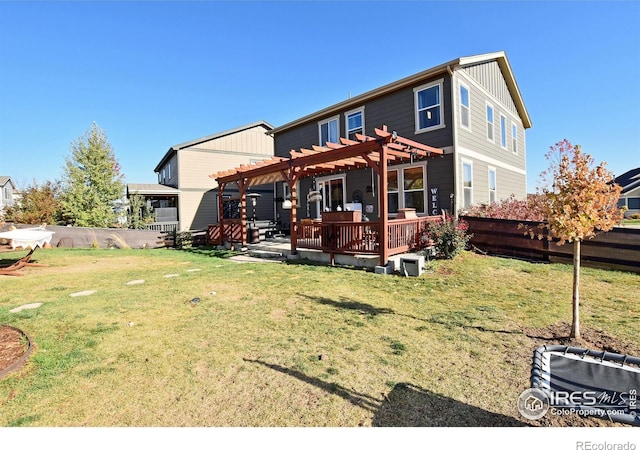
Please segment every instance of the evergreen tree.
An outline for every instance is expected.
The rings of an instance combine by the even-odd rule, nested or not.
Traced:
[[[116,224],[117,216],[114,210],[114,202],[123,196],[124,187],[118,163],[105,133],[97,124],[93,123],[83,136],[70,145],[70,156],[66,158],[64,187],[61,201],[63,218],[66,223],[76,226],[97,227],[110,227]]]

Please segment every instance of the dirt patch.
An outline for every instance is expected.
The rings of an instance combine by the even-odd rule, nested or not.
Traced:
[[[524,328],[523,333],[530,338],[540,341],[544,341],[543,344],[554,345],[563,345],[590,349],[636,356],[640,355],[640,347],[636,344],[628,342],[624,342],[602,331],[580,326],[581,339],[575,339],[569,338],[570,332],[570,324],[566,322],[560,322],[544,328]]]
[[[29,342],[25,335],[18,329],[5,325],[0,325],[0,378],[16,368],[16,366],[29,350]]]

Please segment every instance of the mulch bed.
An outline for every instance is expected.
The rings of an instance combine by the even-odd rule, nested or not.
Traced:
[[[6,325],[0,324],[0,377],[1,377],[19,368],[26,358],[31,347],[27,336],[19,329]]]

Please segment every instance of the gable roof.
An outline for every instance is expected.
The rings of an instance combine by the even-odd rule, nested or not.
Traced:
[[[15,189],[16,189],[16,187],[12,180],[10,176],[0,176],[0,187],[2,187],[6,185],[7,183],[11,183],[12,188]]]
[[[320,119],[335,112],[350,109],[358,106],[367,101],[415,84],[437,75],[449,72],[455,68],[494,61],[498,63],[517,110],[521,118],[524,128],[531,128],[532,123],[526,108],[524,102],[505,52],[501,51],[471,56],[458,58],[375,89],[318,111],[275,128],[270,133],[276,134],[304,123]]]
[[[157,165],[154,170],[154,172],[159,172],[161,167],[172,157],[174,153],[185,148],[191,147],[199,144],[233,134],[241,132],[254,127],[263,126],[270,133],[274,128],[272,125],[265,121],[258,121],[235,128],[227,130],[214,134],[206,136],[182,143],[171,146]]]
[[[631,170],[630,170],[619,176],[614,179],[614,182],[622,187],[622,194],[628,192],[633,189],[640,187],[640,168],[636,168]]]

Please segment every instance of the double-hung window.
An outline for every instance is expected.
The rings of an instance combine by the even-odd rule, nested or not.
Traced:
[[[345,114],[346,133],[347,138],[353,140],[357,140],[355,134],[364,134],[364,111],[361,109],[355,111],[349,112]]]
[[[398,174],[398,170],[390,170],[387,172],[388,210],[389,213],[397,213],[399,206],[399,193]]]
[[[418,166],[416,167],[410,167],[403,169],[403,181],[404,203],[404,208],[415,208],[418,213],[425,213],[425,194],[424,190],[425,186],[424,181],[424,166]]]
[[[518,152],[517,139],[518,135],[517,131],[518,131],[517,125],[514,123],[512,123],[512,137],[511,135],[512,143],[512,152],[515,154],[519,153]]]
[[[399,208],[415,208],[417,213],[426,213],[425,200],[426,176],[425,172],[426,166],[420,165],[387,170],[388,211],[391,214],[397,213]]]
[[[463,128],[470,129],[470,101],[469,90],[465,85],[460,84],[460,93],[459,91],[460,99],[460,123]]]
[[[444,127],[443,118],[442,85],[442,79],[432,84],[424,85],[414,89],[415,116],[416,132],[421,132]]]
[[[496,173],[496,169],[493,167],[489,167],[488,171],[489,191],[489,203],[495,203],[497,200],[497,192]]]
[[[462,166],[463,174],[463,208],[468,208],[472,204],[473,200],[472,192],[473,188],[473,177],[472,162],[463,162]]]
[[[506,118],[505,116],[501,114],[500,117],[500,127],[501,139],[500,144],[501,142],[501,147],[505,149],[507,148],[507,133],[506,122]]]
[[[488,140],[493,142],[494,140],[494,113],[492,105],[488,104],[487,103],[486,110],[487,132],[487,138]]]
[[[339,139],[339,122],[338,117],[332,117],[332,118],[319,122],[319,133],[320,139],[319,141],[321,146],[324,146],[327,142],[338,143]]]

